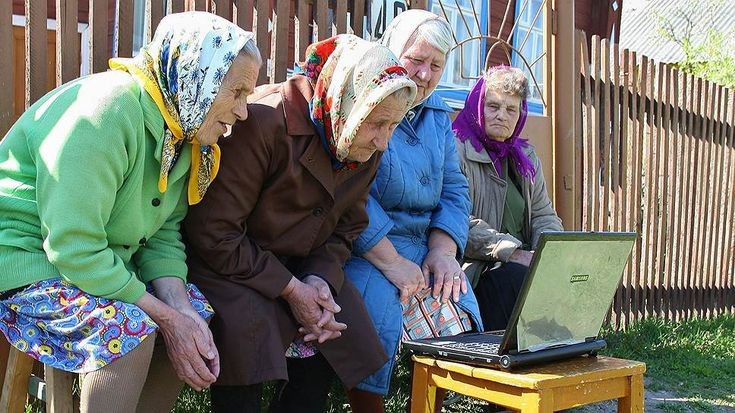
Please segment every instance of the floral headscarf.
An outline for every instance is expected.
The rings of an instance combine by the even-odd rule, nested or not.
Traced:
[[[306,60],[299,65],[315,90],[310,105],[310,110],[312,121],[324,145],[331,157],[334,169],[354,168],[356,163],[345,162],[354,139],[360,126],[374,108],[385,98],[401,88],[408,88],[412,90],[404,108],[408,110],[416,94],[416,87],[396,58],[388,49],[376,43],[368,42],[354,35],[342,34],[311,45],[306,49]]]
[[[197,134],[218,92],[224,77],[236,57],[245,44],[254,38],[253,34],[218,16],[203,12],[186,12],[169,15],[162,19],[151,42],[142,48],[139,54],[132,59],[118,58],[110,59],[110,68],[130,72],[154,100],[165,120],[166,128],[161,150],[161,168],[158,186],[160,192],[166,192],[168,175],[178,156],[184,141],[192,143],[192,162],[188,190],[189,204],[197,204],[201,199],[218,172],[220,152],[218,145],[200,145],[197,140]]]
[[[522,99],[519,117],[511,137],[502,142],[492,139],[486,135],[484,124],[484,118],[485,84],[484,77],[480,77],[466,99],[464,108],[460,112],[452,124],[452,130],[462,143],[469,140],[477,152],[487,151],[499,175],[502,176],[502,161],[508,157],[512,161],[520,175],[532,181],[535,176],[536,172],[533,162],[523,150],[529,146],[528,140],[520,137],[527,118],[527,101]]]
[[[380,43],[389,48],[399,59],[404,52],[408,42],[420,26],[428,21],[435,20],[444,20],[443,18],[429,11],[418,9],[409,9],[397,15],[386,28],[384,34],[380,39]],[[428,91],[421,102],[417,102],[414,106],[418,106],[430,97],[432,91]]]

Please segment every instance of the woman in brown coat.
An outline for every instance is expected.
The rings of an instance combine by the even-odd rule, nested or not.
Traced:
[[[272,402],[276,411],[323,411],[333,374],[349,389],[383,365],[387,359],[358,292],[344,276],[342,267],[350,255],[351,243],[367,225],[366,197],[380,158],[373,153],[384,150],[393,131],[405,115],[417,89],[388,48],[348,35],[341,35],[310,46],[301,73],[283,83],[260,88],[249,101],[250,118],[234,125],[230,138],[222,141],[223,153],[219,175],[202,203],[191,209],[185,223],[189,249],[190,277],[208,298],[216,313],[211,326],[221,359],[221,372],[212,392],[213,411],[259,411],[261,383],[271,380],[290,380]]]

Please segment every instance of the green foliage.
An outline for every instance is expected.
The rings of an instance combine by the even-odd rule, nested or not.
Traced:
[[[659,23],[658,32],[662,39],[672,41],[680,46],[684,54],[684,59],[674,65],[686,72],[727,87],[735,87],[735,31],[731,30],[723,32],[715,29],[715,22],[718,17],[718,12],[725,4],[723,0],[704,0],[700,2],[689,2],[679,7],[672,8],[665,14],[656,14]]]

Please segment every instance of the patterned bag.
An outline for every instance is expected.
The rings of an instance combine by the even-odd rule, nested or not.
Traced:
[[[422,291],[412,297],[408,303],[402,303],[403,309],[403,341],[457,335],[472,330],[472,323],[470,317],[457,303],[450,299],[445,303],[433,297],[430,288]]]

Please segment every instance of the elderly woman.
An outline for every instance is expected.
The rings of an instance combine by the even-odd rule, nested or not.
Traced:
[[[414,98],[417,89],[393,54],[386,48],[351,35],[341,35],[309,46],[301,72],[282,84],[264,86],[250,99],[250,118],[233,126],[232,137],[223,143],[224,156],[218,180],[211,186],[206,200],[192,209],[185,222],[190,254],[191,277],[207,296],[216,312],[211,327],[221,355],[222,371],[211,392],[214,412],[259,411],[262,383],[271,380],[289,380],[277,393],[271,411],[294,412],[323,412],[334,373],[348,389],[384,364],[387,359],[357,290],[344,276],[343,266],[350,254],[352,242],[368,223],[365,200],[380,157],[373,154],[383,149]]]
[[[562,230],[561,221],[552,207],[539,159],[528,141],[520,137],[527,115],[528,82],[522,71],[516,68],[503,66],[490,69],[476,84],[468,96],[464,107],[452,125],[458,140],[458,151],[463,171],[468,179],[473,208],[465,256],[467,260],[466,273],[473,281],[474,290],[478,300],[484,325],[487,330],[505,329],[533,255],[533,251],[542,232]]]
[[[460,170],[449,116],[451,109],[433,92],[442,75],[451,43],[451,31],[446,21],[431,13],[419,10],[409,10],[399,15],[388,27],[381,41],[396,54],[418,87],[418,93],[407,116],[401,121],[382,159],[367,204],[370,223],[355,241],[353,255],[345,268],[346,273],[361,293],[390,359],[380,370],[359,384],[349,395],[354,412],[378,412],[383,410],[383,397],[388,391],[391,373],[402,335],[412,338],[456,334],[480,327],[479,311],[472,291],[468,291],[465,277],[458,261],[466,242],[469,205],[467,182]],[[431,320],[420,317],[421,309],[431,311]]]
[[[216,174],[219,159],[218,138],[235,120],[247,118],[246,96],[252,92],[261,62],[252,34],[227,21],[207,13],[182,13],[163,18],[152,41],[133,59],[112,59],[113,70],[79,79],[54,89],[29,108],[0,143],[0,265],[4,274],[0,279],[0,329],[15,348],[52,367],[82,374],[81,411],[94,412],[169,411],[184,381],[198,391],[214,382],[219,370],[218,354],[205,320],[212,310],[196,288],[186,284],[187,267],[179,227],[189,204],[199,203]]]

